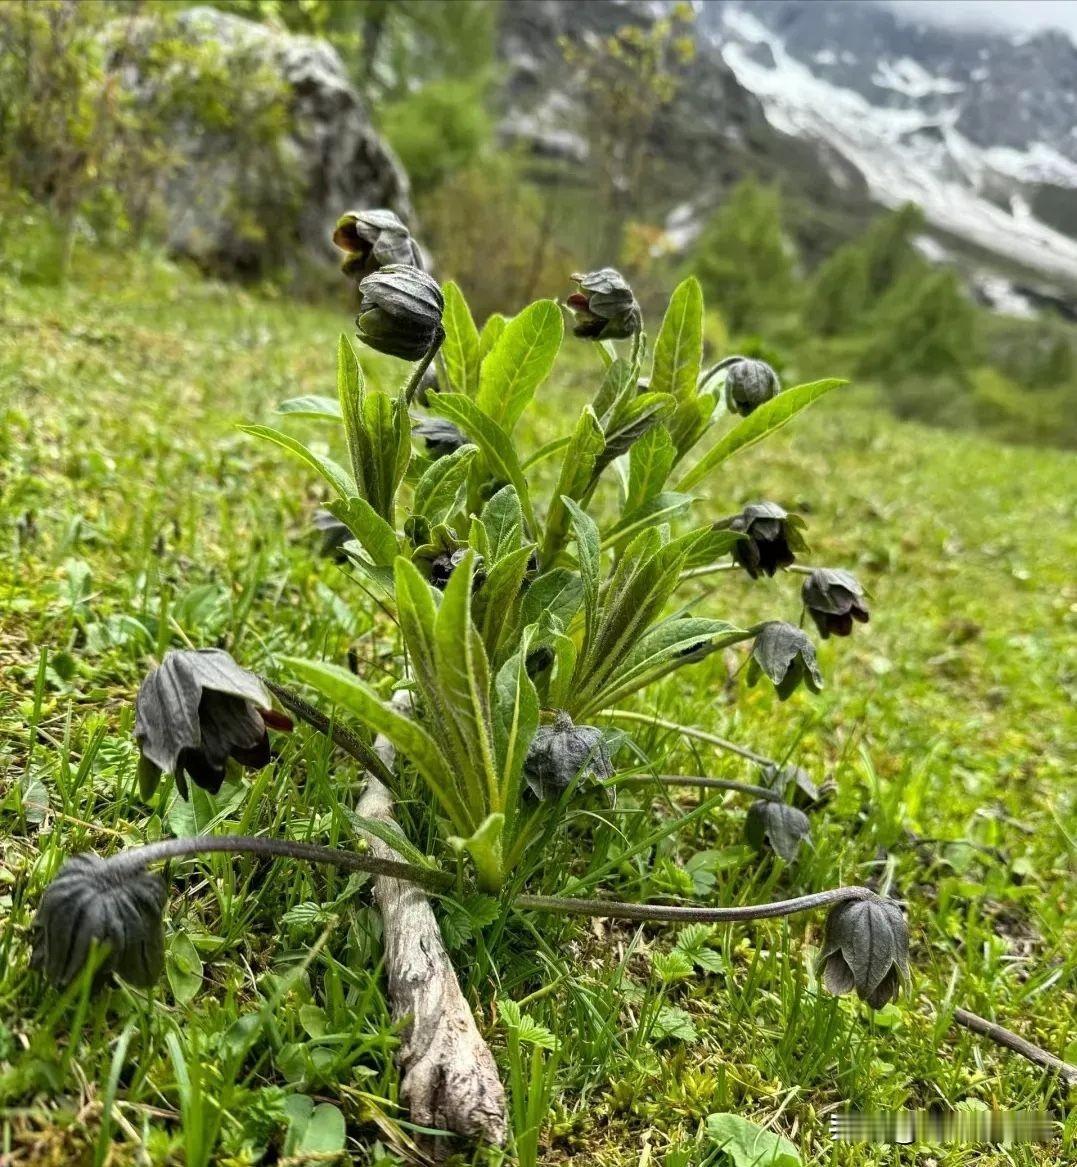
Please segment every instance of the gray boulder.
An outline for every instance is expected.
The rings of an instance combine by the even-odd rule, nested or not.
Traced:
[[[334,48],[320,39],[295,35],[207,7],[198,7],[160,18],[141,17],[135,30],[125,25],[123,50],[115,55],[118,77],[137,102],[165,110],[170,160],[161,170],[156,189],[170,250],[221,276],[257,275],[267,270],[316,264],[330,270],[335,251],[329,237],[340,213],[354,207],[389,207],[407,222],[411,215],[409,182],[400,162],[374,130],[368,112]],[[162,86],[177,87],[175,74],[164,79],[147,66],[155,41],[164,36],[179,37],[205,52],[230,85],[220,102],[230,111],[223,124],[209,113],[201,117],[198,104],[162,100]],[[256,125],[260,102],[275,101],[285,116],[277,130]]]

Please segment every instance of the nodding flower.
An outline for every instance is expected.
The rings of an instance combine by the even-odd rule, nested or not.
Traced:
[[[575,274],[570,278],[579,285],[579,290],[568,297],[566,304],[575,317],[574,335],[581,338],[595,340],[630,338],[642,329],[642,317],[639,306],[630,287],[619,272],[612,268],[604,268],[593,272]]]

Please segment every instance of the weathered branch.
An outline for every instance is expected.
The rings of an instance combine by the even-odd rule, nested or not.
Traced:
[[[394,1018],[409,1018],[398,1060],[402,1076],[402,1094],[409,1105],[412,1122],[503,1145],[507,1128],[505,1095],[491,1051],[479,1033],[442,941],[440,931],[427,897],[419,887],[389,876],[374,880],[374,895],[383,919],[385,963]],[[383,783],[371,775],[356,812],[362,817],[394,824],[392,795]],[[366,835],[372,854],[385,860],[399,860],[398,854],[382,840]],[[374,746],[386,767],[392,768],[393,750],[389,742],[379,737]],[[406,692],[393,697],[397,706],[408,707]],[[440,1144],[434,1153],[450,1149]]]
[[[1018,1054],[1033,1063],[1057,1074],[1070,1086],[1077,1085],[1077,1066],[1066,1062],[1055,1055],[1035,1045],[1019,1035],[1001,1026],[962,1008],[954,1008],[953,1019],[957,1024],[991,1040],[997,1044]]]

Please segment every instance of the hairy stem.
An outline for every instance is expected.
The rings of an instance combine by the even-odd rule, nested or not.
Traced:
[[[700,776],[658,775],[640,775],[615,778],[605,785],[640,785],[655,784],[667,786],[693,786],[711,789],[722,789],[750,795],[757,798],[784,803],[785,799],[779,792],[764,786],[741,782],[734,780]]]
[[[554,896],[519,895],[513,901],[514,908],[562,914],[646,922],[709,923],[731,923],[788,916],[849,900],[877,899],[877,893],[865,887],[852,885],[830,889],[785,900],[761,904],[750,904],[733,907],[715,907],[645,904]]]
[[[728,740],[695,728],[682,725],[646,714],[623,710],[612,709],[603,711],[602,716],[615,721],[625,721],[644,724],[681,733],[685,736],[705,742],[744,758],[760,766],[778,766],[777,762]]]
[[[380,781],[391,789],[395,786],[394,775],[374,750],[361,739],[346,728],[333,722],[316,708],[287,687],[262,675],[261,680],[275,697],[293,714],[308,725],[332,740],[334,744],[347,753],[376,775]]]
[[[164,840],[118,852],[105,862],[122,872],[137,872],[154,862],[192,857],[210,853],[249,854],[259,856],[288,858],[305,862],[331,865],[349,871],[389,876],[409,881],[434,891],[449,891],[455,886],[455,878],[447,872],[419,868],[405,862],[378,857],[369,853],[338,849],[272,837],[223,835],[184,837]]]
[[[422,381],[424,375],[440,349],[446,335],[444,329],[439,325],[437,333],[429,348],[413,369],[403,391],[407,405],[411,405]]]

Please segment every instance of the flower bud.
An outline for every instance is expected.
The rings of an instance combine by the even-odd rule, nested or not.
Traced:
[[[799,529],[802,525],[800,518],[790,514],[773,502],[765,501],[746,506],[741,513],[716,523],[715,527],[743,533],[746,537],[737,541],[732,550],[733,559],[744,568],[754,580],[762,574],[772,577],[778,569],[786,567],[795,562],[795,552],[804,549],[805,545]]]
[[[748,842],[757,850],[762,851],[768,844],[777,855],[787,862],[794,860],[802,840],[810,838],[810,825],[807,816],[800,810],[790,805],[766,799],[760,799],[753,803],[746,814],[745,832]]]
[[[416,268],[400,265],[390,265],[362,280],[359,285],[360,307],[356,321],[358,338],[377,351],[411,361],[421,359],[443,334],[442,323],[444,301],[440,288],[430,276]]]
[[[114,972],[133,985],[147,988],[157,980],[164,966],[163,911],[166,893],[162,881],[144,869],[134,872],[114,866],[93,853],[81,853],[67,860],[45,891],[32,926],[33,947],[31,965],[61,989],[72,981],[84,966],[94,943],[107,945],[109,951],[94,983],[97,988]]]
[[[602,731],[593,726],[575,725],[566,713],[559,711],[552,725],[542,726],[536,731],[524,763],[524,776],[532,792],[540,799],[555,797],[569,786],[578,775],[589,775],[600,779],[611,777],[614,773],[610,756]]]
[[[751,358],[741,358],[732,362],[726,371],[725,384],[725,399],[728,410],[747,417],[756,409],[777,395],[781,390],[780,380],[774,369],[764,361]]]
[[[822,568],[814,570],[806,579],[802,588],[802,600],[824,640],[831,635],[847,636],[851,634],[854,620],[866,624],[869,620],[869,612],[864,599],[864,591],[855,577],[848,571]]]
[[[876,1010],[898,997],[902,981],[908,980],[908,928],[902,912],[895,902],[878,897],[870,899],[839,902],[830,910],[826,921],[822,946],[817,965],[826,988],[837,996],[853,990]]]
[[[340,267],[346,275],[359,280],[390,265],[412,266],[415,262],[414,244],[407,228],[392,211],[385,209],[349,211],[339,219],[333,234],[333,243],[347,253]]]
[[[760,675],[765,674],[774,683],[780,699],[784,701],[792,694],[802,681],[814,692],[819,692],[823,684],[822,675],[818,667],[814,645],[800,629],[786,622],[772,621],[763,625],[754,642],[748,670],[748,683],[754,686]]]
[[[642,318],[639,306],[630,287],[619,272],[612,268],[604,268],[591,273],[575,274],[570,278],[580,286],[579,291],[569,296],[567,302],[575,317],[574,336],[594,340],[629,338],[639,332],[642,326]]]
[[[809,810],[820,806],[829,800],[835,792],[836,785],[832,779],[826,781],[820,789],[805,770],[792,764],[779,765],[772,763],[762,767],[761,784],[785,798],[792,793],[792,805],[801,810]]]

